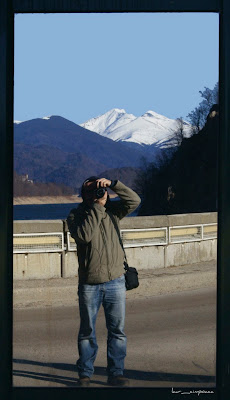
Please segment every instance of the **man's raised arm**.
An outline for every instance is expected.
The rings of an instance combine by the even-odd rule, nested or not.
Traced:
[[[114,203],[114,211],[119,218],[120,219],[131,213],[138,207],[141,202],[141,200],[137,193],[135,192],[131,189],[118,180],[119,181],[112,181],[112,185],[110,187],[120,198],[122,200],[116,201]]]

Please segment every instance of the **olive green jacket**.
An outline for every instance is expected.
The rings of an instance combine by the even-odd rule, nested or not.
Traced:
[[[79,283],[96,284],[103,283],[117,278],[124,273],[124,253],[116,230],[110,216],[112,213],[119,230],[119,220],[134,211],[140,203],[140,197],[132,190],[119,181],[115,185],[112,189],[120,198],[120,200],[114,201],[107,201],[106,206],[104,207],[96,203],[89,207],[82,202],[77,208],[71,210],[67,220],[68,227],[71,235],[75,240],[77,245],[77,251],[79,267]]]

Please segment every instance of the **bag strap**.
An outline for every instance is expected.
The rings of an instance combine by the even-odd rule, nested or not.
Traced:
[[[123,250],[125,259],[124,264],[124,269],[127,270],[128,270],[128,264],[126,255],[122,241],[120,234],[120,232],[117,224],[115,220],[114,215],[110,212],[108,212],[109,217],[110,217],[116,231],[119,239],[119,241]]]

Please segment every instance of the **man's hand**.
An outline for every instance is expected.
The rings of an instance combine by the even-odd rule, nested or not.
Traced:
[[[97,188],[102,187],[109,187],[111,185],[112,181],[105,178],[101,178],[96,181]]]

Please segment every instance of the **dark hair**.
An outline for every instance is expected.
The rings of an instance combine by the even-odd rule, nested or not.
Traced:
[[[85,179],[81,187],[81,196],[84,202],[84,194],[85,188],[84,186],[86,182],[92,182],[97,180],[98,179],[100,178],[96,176],[90,176],[89,178]]]

